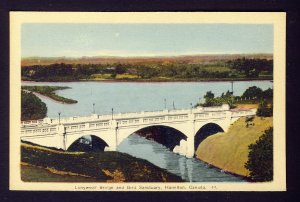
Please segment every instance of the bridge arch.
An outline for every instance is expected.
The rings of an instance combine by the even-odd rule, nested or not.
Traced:
[[[62,140],[62,142],[65,142],[65,149],[68,150],[69,150],[72,144],[76,143],[76,141],[85,141],[81,139],[83,139],[87,140],[88,143],[88,138],[85,138],[89,136],[91,137],[89,138],[97,144],[93,146],[97,146],[101,148],[104,147],[99,145],[105,145],[104,150],[107,150],[107,148],[114,147],[115,143],[114,134],[110,134],[112,133],[108,131],[98,131],[94,130],[96,131],[83,132],[85,133],[79,132],[73,133],[71,132],[66,134],[65,136],[65,140]]]
[[[160,125],[149,125],[138,128],[137,128],[133,130],[120,129],[118,136],[118,145],[119,145],[126,139],[134,133],[147,139],[151,139],[165,146],[171,150],[173,150],[176,146],[180,144],[181,140],[187,140],[187,136],[181,129],[166,125],[162,124],[158,124]]]
[[[206,139],[206,138],[219,132],[224,132],[225,130],[220,124],[212,122],[211,122],[204,124],[196,133],[194,139],[194,147],[195,151],[196,151],[201,142]]]
[[[69,145],[66,149],[66,150],[71,151],[104,151],[105,147],[108,147],[108,144],[101,138],[97,136],[93,135],[84,135],[75,140],[71,143]]]

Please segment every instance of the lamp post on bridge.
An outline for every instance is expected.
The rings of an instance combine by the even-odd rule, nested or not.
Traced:
[[[113,121],[113,113],[114,109],[112,107],[112,114],[111,112],[112,118]]]
[[[166,97],[164,100],[164,107],[166,110]]]
[[[119,127],[118,126],[118,122],[116,122],[116,150],[117,152],[118,140],[118,131]]]
[[[233,93],[234,93],[233,90],[233,81],[231,81],[231,98],[232,106],[234,102],[234,98]]]
[[[93,103],[93,114],[95,114],[95,103]]]
[[[58,112],[59,118],[59,126],[60,124],[60,118],[61,112]]]

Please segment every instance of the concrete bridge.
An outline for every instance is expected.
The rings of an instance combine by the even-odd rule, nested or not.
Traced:
[[[256,109],[244,109],[230,110],[228,104],[216,107],[200,107],[188,109],[176,110],[167,110],[148,112],[126,113],[103,115],[93,114],[90,116],[83,116],[54,119],[46,118],[39,120],[27,121],[21,122],[21,140],[30,142],[47,147],[53,147],[66,150],[77,140],[83,136],[88,135],[93,135],[98,137],[104,141],[108,145],[104,151],[116,151],[119,144],[130,135],[137,131],[150,126],[163,126],[170,127],[177,130],[186,136],[186,140],[184,139],[180,141],[173,151],[188,157],[193,157],[195,152],[194,143],[197,132],[203,127],[208,124],[216,124],[222,128],[226,132],[231,124],[240,117],[247,116],[252,116],[256,114]]]

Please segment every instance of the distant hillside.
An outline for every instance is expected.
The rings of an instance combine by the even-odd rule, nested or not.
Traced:
[[[112,57],[114,56],[108,57],[81,57],[77,58],[65,57],[34,57],[24,58],[20,61],[22,66],[38,65],[46,65],[58,63],[73,64],[113,64],[118,63],[125,64],[150,63],[172,62],[192,64],[203,64],[212,62],[228,60],[232,60],[244,57],[248,59],[266,59],[270,60],[274,58],[272,54],[225,54],[223,55],[219,54],[217,55],[193,55],[171,56],[144,57]]]

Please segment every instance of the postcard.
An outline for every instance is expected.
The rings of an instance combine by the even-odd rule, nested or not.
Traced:
[[[286,191],[285,123],[285,57],[286,13],[274,12],[136,12],[10,12],[10,190],[93,191]]]

